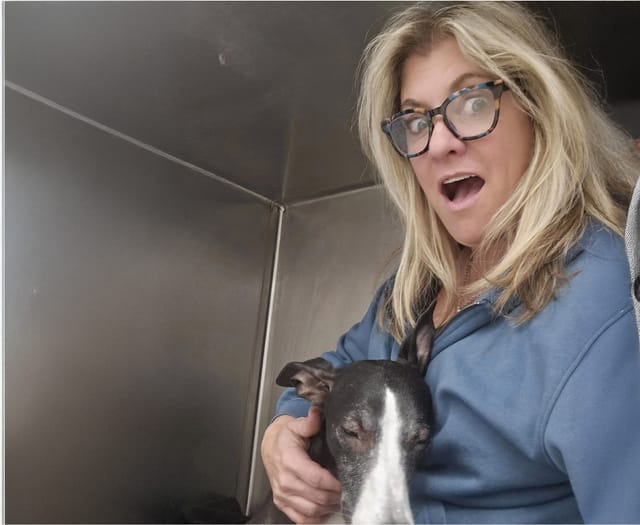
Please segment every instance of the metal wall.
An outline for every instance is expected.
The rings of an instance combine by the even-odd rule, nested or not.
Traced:
[[[6,143],[5,174],[5,306],[5,400],[6,520],[11,523],[177,522],[182,505],[206,491],[245,498],[258,378],[278,210],[261,200],[145,150],[7,88],[5,92]]]

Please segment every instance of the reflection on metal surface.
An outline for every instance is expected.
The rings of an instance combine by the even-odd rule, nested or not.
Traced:
[[[266,319],[266,326],[263,350],[261,358],[260,377],[258,388],[258,393],[256,415],[253,425],[253,440],[251,452],[251,466],[260,461],[259,454],[260,443],[258,433],[254,431],[259,425],[263,417],[263,401],[265,389],[270,391],[271,387],[265,383],[267,364],[270,359],[270,342],[273,323],[273,312],[274,300],[277,287],[277,279],[279,272],[279,266],[280,250],[282,239],[282,232],[283,218],[285,209],[280,206],[279,211],[273,262],[271,266],[271,273],[269,293],[269,303]],[[243,503],[247,513],[253,497],[255,478],[255,469],[251,467],[250,470],[248,487],[246,499]]]

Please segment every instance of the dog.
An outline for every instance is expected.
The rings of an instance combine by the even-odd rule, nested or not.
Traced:
[[[342,483],[341,516],[331,518],[331,522],[362,523],[374,524],[391,523],[414,523],[409,501],[408,485],[417,464],[430,443],[433,418],[431,395],[424,377],[431,353],[434,334],[432,307],[418,319],[414,330],[401,346],[397,361],[385,360],[367,360],[354,362],[337,369],[324,359],[317,358],[302,362],[291,362],[284,367],[276,379],[277,385],[296,388],[297,394],[321,409],[323,414],[323,427],[318,435],[312,438],[309,453],[311,458],[329,470]],[[270,495],[267,506],[251,519],[248,523],[291,523],[275,506]]]

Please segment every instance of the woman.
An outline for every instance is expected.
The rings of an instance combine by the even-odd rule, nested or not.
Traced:
[[[322,356],[338,366],[353,360],[395,358],[401,341],[425,307],[435,301],[434,323],[438,329],[426,378],[432,392],[436,416],[433,441],[412,483],[412,505],[416,522],[640,522],[640,356],[629,287],[629,270],[622,238],[627,210],[640,165],[631,140],[609,121],[583,78],[562,55],[555,40],[523,6],[509,3],[474,2],[466,4],[418,4],[396,15],[366,49],[362,64],[359,122],[362,144],[402,215],[406,232],[401,260],[395,276],[379,290],[363,320],[341,338],[335,351]],[[280,399],[276,418],[265,433],[261,451],[277,505],[296,522],[316,522],[338,505],[340,484],[305,455],[306,440],[319,430],[319,416],[289,390]]]

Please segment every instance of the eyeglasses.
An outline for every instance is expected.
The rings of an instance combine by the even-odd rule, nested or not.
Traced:
[[[383,130],[390,140],[397,151],[405,158],[412,158],[427,152],[434,126],[433,118],[438,115],[442,115],[444,124],[460,140],[471,140],[483,137],[491,133],[497,124],[499,116],[500,98],[504,90],[508,89],[502,79],[482,83],[456,91],[447,97],[439,107],[429,110],[419,108],[402,110],[381,123]]]

